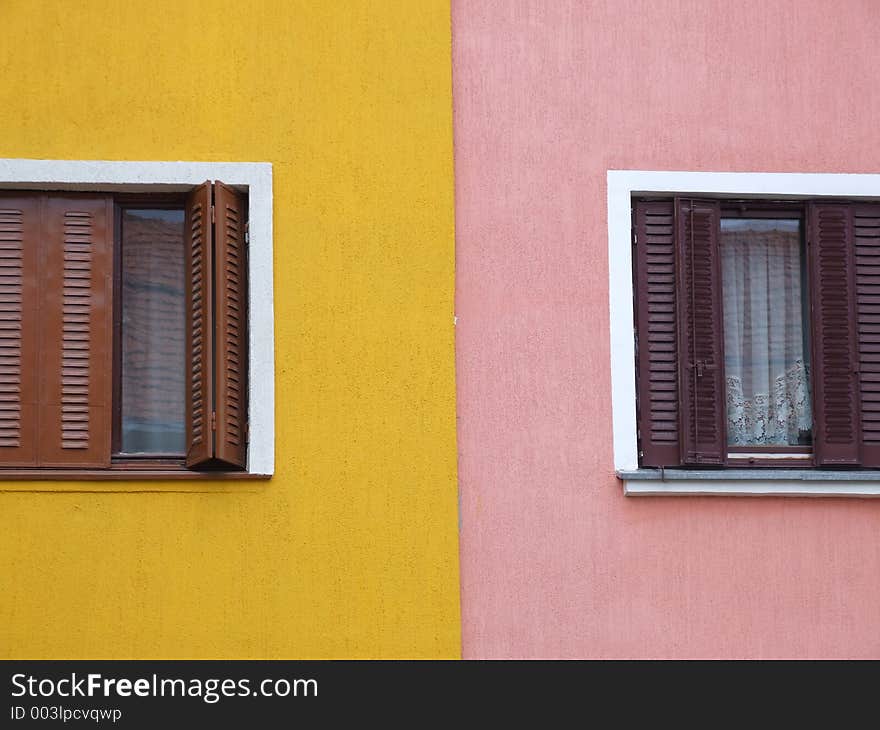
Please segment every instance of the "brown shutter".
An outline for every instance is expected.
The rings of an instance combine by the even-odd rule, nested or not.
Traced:
[[[213,408],[213,278],[212,271],[213,249],[211,184],[206,182],[192,191],[186,201],[185,243],[186,273],[189,280],[189,295],[186,300],[186,360],[189,371],[186,380],[186,467],[201,466],[213,458],[212,412]]]
[[[186,350],[188,363],[186,429],[187,448],[186,465],[191,468],[205,466],[245,467],[247,450],[247,348],[245,207],[242,196],[232,188],[218,182],[213,186],[206,181],[188,196],[186,207],[186,266],[190,284],[190,293],[187,299],[187,331]]]
[[[246,211],[243,198],[238,192],[218,181],[214,187],[215,223],[215,317],[216,383],[215,404],[216,416],[215,457],[227,464],[243,468],[246,464],[247,393],[246,370],[247,363],[246,310],[246,266],[245,227]]]
[[[111,395],[112,383],[112,251],[111,242],[112,200],[106,196],[67,194],[54,194],[44,199],[43,232],[40,269],[40,320],[39,465],[50,467],[107,467],[110,462],[112,411]]]
[[[634,210],[635,244],[636,311],[638,394],[638,411],[640,462],[642,466],[672,466],[680,464],[678,362],[676,327],[676,255],[673,200],[660,201],[636,201]]]
[[[0,466],[35,466],[37,462],[37,413],[38,397],[37,364],[38,330],[37,321],[40,229],[41,223],[41,196],[33,194],[5,194],[0,197]]]
[[[719,243],[720,233],[720,204],[716,201],[676,199],[676,228],[678,248],[678,348],[681,366],[679,376],[681,399],[681,460],[684,465],[721,465],[725,462],[727,445],[725,415],[726,392],[723,363],[723,339]]]
[[[860,463],[860,423],[857,332],[855,312],[855,264],[852,210],[849,204],[819,202],[809,204],[808,211],[811,275],[811,301],[813,342],[814,450],[817,465],[855,465]]]
[[[880,467],[880,204],[875,203],[853,204],[853,226],[855,245],[856,287],[856,314],[859,361],[858,365],[860,392],[862,444],[861,453],[861,465],[868,467]]]

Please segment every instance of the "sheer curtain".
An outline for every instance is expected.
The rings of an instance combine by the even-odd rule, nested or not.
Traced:
[[[724,218],[721,227],[721,248],[728,427],[728,443],[734,446],[785,446],[809,444],[812,425],[808,359],[805,354],[800,224],[799,220]]]

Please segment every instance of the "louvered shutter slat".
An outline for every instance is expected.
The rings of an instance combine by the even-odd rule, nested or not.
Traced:
[[[680,463],[679,422],[678,359],[676,328],[676,261],[673,200],[663,201],[639,201],[635,203],[634,216],[637,244],[635,248],[636,298],[635,302],[638,338],[638,378],[640,457],[642,466],[673,466]]]
[[[185,231],[185,257],[189,289],[186,301],[186,360],[188,371],[186,379],[186,466],[190,468],[204,464],[213,458],[212,411],[213,407],[213,278],[212,271],[213,249],[211,215],[212,193],[210,183],[206,182],[192,191],[186,200]]]
[[[723,340],[719,243],[720,233],[720,204],[716,201],[676,199],[676,228],[678,256],[677,322],[678,326],[679,376],[681,399],[681,460],[684,465],[723,465],[726,459],[725,387],[723,361]]]
[[[857,338],[856,299],[856,261],[852,206],[845,203],[818,203],[808,205],[811,276],[811,302],[813,333],[814,451],[817,465],[856,465],[860,463],[861,420],[859,397],[859,354]],[[872,316],[866,312],[865,326],[869,326]],[[863,292],[867,302],[872,295],[870,289]]]
[[[216,360],[216,423],[215,452],[216,458],[227,464],[242,468],[246,466],[247,390],[247,339],[246,334],[247,312],[245,228],[246,211],[243,197],[231,187],[217,181],[214,188],[215,222],[215,261],[216,331],[215,338]]]

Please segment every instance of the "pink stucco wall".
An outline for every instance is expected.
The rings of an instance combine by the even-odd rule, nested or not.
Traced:
[[[668,0],[591,2],[578,0],[453,0],[457,247],[457,361],[460,463],[463,639],[465,657],[880,657],[880,501],[789,498],[626,498],[614,474],[612,462],[605,176],[607,168],[715,171],[876,172],[880,170],[880,13],[873,2]]]

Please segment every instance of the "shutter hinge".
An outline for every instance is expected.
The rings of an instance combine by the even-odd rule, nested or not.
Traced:
[[[249,422],[245,422],[245,443],[249,443]]]
[[[249,222],[245,224],[244,235],[244,240],[246,244],[249,244],[250,239],[249,236]]]
[[[216,431],[216,411],[212,411],[211,418],[211,429],[212,431]]]
[[[214,224],[215,222],[215,207],[212,203],[211,208],[211,223]]]
[[[633,231],[632,240],[632,245],[635,246],[637,245],[637,233],[634,229]]]

